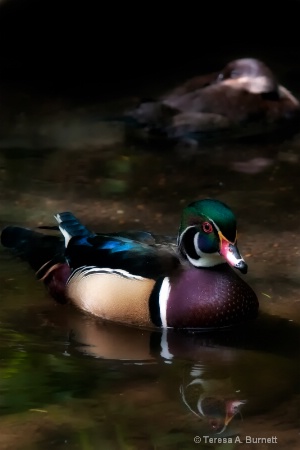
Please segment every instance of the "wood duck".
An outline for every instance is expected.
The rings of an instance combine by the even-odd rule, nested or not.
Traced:
[[[246,402],[246,400],[242,400],[237,397],[231,378],[221,378],[215,379],[205,374],[204,364],[195,364],[190,369],[190,373],[187,380],[180,385],[180,393],[183,402],[192,413],[204,421],[207,425],[209,430],[217,434],[223,434],[235,416],[240,413],[240,409]]]
[[[205,199],[189,204],[183,211],[175,251],[168,246],[145,242],[143,232],[137,235],[139,240],[120,234],[96,234],[90,231],[70,212],[59,213],[55,217],[64,240],[59,236],[47,235],[33,230],[17,227],[7,227],[2,232],[1,241],[4,246],[14,250],[34,268],[38,279],[43,280],[50,293],[60,303],[71,302],[81,310],[107,320],[143,327],[202,328],[210,328],[230,326],[256,317],[258,310],[258,301],[255,293],[237,274],[231,267],[237,269],[243,273],[247,273],[247,266],[240,254],[237,245],[236,219],[230,208],[220,201],[209,199]]]
[[[142,102],[134,109],[126,114],[127,119],[144,130],[151,136],[163,136],[168,139],[176,141],[192,139],[198,142],[216,138],[239,138],[249,136],[258,136],[277,131],[286,134],[292,133],[299,130],[300,109],[298,100],[283,86],[279,84],[271,70],[260,60],[249,58],[231,61],[219,72],[196,77],[191,79],[155,101]]]

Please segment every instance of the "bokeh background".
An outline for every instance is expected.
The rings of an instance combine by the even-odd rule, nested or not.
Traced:
[[[127,141],[121,124],[105,122],[103,118],[121,114],[138,97],[154,97],[192,76],[221,69],[229,60],[244,57],[260,58],[268,64],[284,85],[300,99],[300,78],[299,1],[199,2],[116,2],[53,0],[1,0],[0,5],[0,227],[15,224],[31,227],[54,224],[53,213],[70,209],[88,226],[97,231],[140,229],[171,235],[176,234],[182,207],[192,200],[204,197],[218,198],[231,206],[238,218],[239,248],[250,266],[246,279],[258,294],[263,319],[233,332],[199,336],[153,333],[105,323],[54,303],[26,265],[0,248],[0,448],[6,450],[67,449],[144,450],[195,449],[195,435],[268,437],[276,435],[278,444],[255,444],[255,450],[299,450],[300,232],[300,149],[299,132],[289,139],[217,143],[212,146],[202,146],[192,153]],[[232,399],[242,402],[230,424],[224,429],[225,407]],[[204,413],[199,410],[200,400],[207,400],[210,408]],[[253,444],[244,444],[242,449],[253,450]],[[221,449],[216,443],[209,448]]]

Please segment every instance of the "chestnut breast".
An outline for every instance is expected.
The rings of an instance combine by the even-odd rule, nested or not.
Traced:
[[[242,321],[255,318],[258,312],[258,303],[257,296],[249,285],[242,279],[227,264],[222,264],[209,269],[201,268],[190,268],[186,270],[176,279],[170,280],[171,284],[171,288],[169,298],[167,304],[167,320],[168,326],[175,327],[194,327],[198,328],[211,327],[220,327],[229,326]]]

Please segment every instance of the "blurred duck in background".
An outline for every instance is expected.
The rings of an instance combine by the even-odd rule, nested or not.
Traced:
[[[276,78],[268,66],[261,61],[251,58],[245,58],[229,62],[221,71],[193,78],[156,100],[140,102],[138,106],[125,114],[126,122],[132,125],[131,129],[137,128],[143,131],[143,135],[165,138],[175,142],[189,142],[198,144],[202,142],[214,141],[218,139],[234,139],[252,136],[258,137],[275,133],[284,137],[291,135],[299,129],[300,117],[299,101],[283,86],[279,84]]]

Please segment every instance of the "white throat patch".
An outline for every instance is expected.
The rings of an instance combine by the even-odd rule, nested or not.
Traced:
[[[194,239],[194,247],[196,252],[199,256],[199,259],[194,259],[192,258],[188,255],[186,255],[188,259],[194,266],[199,267],[212,267],[225,262],[224,261],[224,260],[218,252],[212,253],[208,253],[202,252],[199,248],[197,243],[198,241],[199,232],[195,234]]]
[[[198,246],[198,240],[199,232],[197,232],[194,237],[194,247],[196,254],[200,257],[198,258],[193,258],[190,256],[185,252],[185,254],[188,260],[193,266],[198,267],[213,267],[217,265],[222,264],[226,261],[224,259],[218,252],[212,253],[206,253],[201,251]],[[187,230],[191,228],[194,228],[194,226],[191,226],[186,228],[184,232],[180,236],[178,244],[180,245],[182,241],[182,239]],[[214,224],[217,230],[218,230],[218,228],[212,220]]]

